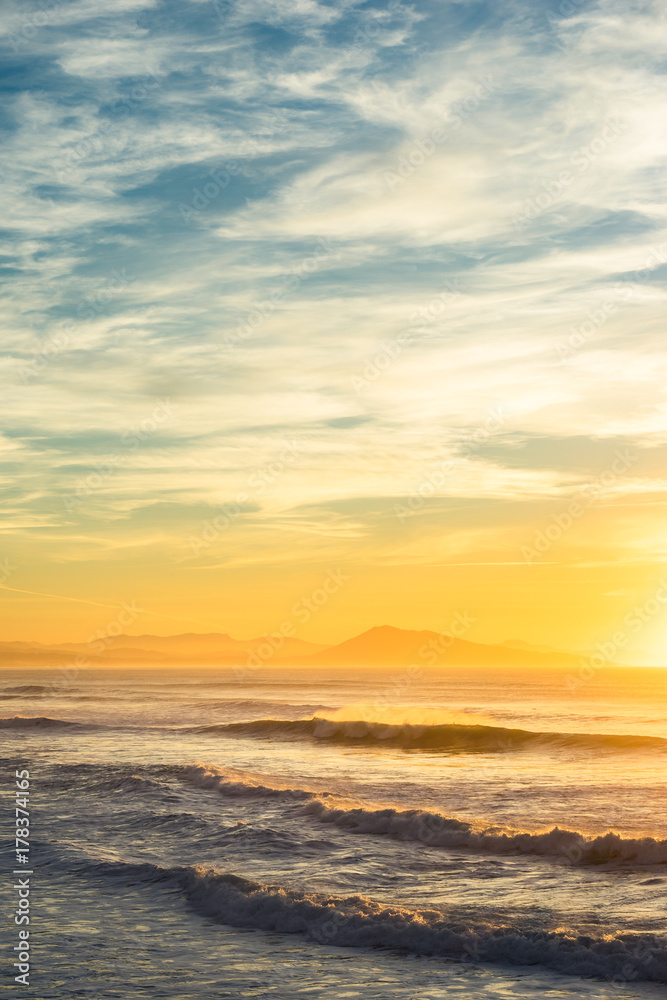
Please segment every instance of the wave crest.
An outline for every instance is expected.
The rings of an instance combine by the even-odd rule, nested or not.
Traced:
[[[363,895],[342,896],[323,892],[306,892],[279,884],[265,884],[237,874],[199,866],[164,868],[148,862],[134,863],[98,859],[85,862],[83,868],[99,876],[150,883],[170,883],[178,887],[199,914],[229,926],[305,936],[319,944],[370,949],[383,949],[468,962],[510,963],[518,966],[539,965],[563,973],[626,983],[630,981],[667,982],[667,940],[657,934],[642,932],[608,932],[596,927],[592,934],[573,927],[545,925],[536,914],[513,912],[506,920],[494,913],[446,908],[412,908],[373,900]]]
[[[295,787],[262,776],[249,775],[196,763],[184,768],[183,776],[198,787],[217,789],[222,795],[279,798],[298,803],[304,814],[316,820],[355,833],[388,836],[397,840],[419,842],[431,847],[468,850],[503,855],[528,855],[558,858],[571,865],[588,865],[618,863],[645,865],[667,864],[667,841],[650,838],[626,838],[612,831],[592,838],[576,830],[566,830],[558,827],[542,832],[527,832],[477,826],[467,821],[432,810],[377,807],[368,804],[350,805],[349,800],[333,792]]]
[[[292,720],[266,719],[194,727],[193,731],[201,734],[287,740],[314,739],[430,750],[480,752],[486,753],[516,751],[523,748],[576,749],[624,751],[636,749],[649,749],[667,752],[667,740],[659,737],[640,735],[591,734],[560,732],[541,732],[479,724],[448,723],[439,725],[383,722],[362,719],[330,718],[315,716],[309,719]]]
[[[29,685],[21,685],[6,687],[0,691],[0,699],[6,699],[19,698],[27,696],[40,696],[48,690],[44,685],[27,684]]]
[[[532,965],[537,964],[568,974],[609,978],[667,981],[667,941],[651,934],[617,933],[595,937],[565,928],[549,929],[521,925],[521,918],[503,923],[490,922],[436,909],[412,909],[374,901],[361,895],[343,897],[317,893],[306,893],[278,885],[267,885],[229,873],[198,867],[184,871],[182,877],[189,900],[201,914],[227,924],[283,933],[305,934],[319,943],[339,946],[389,949],[462,960]]]
[[[0,718],[0,729],[66,728],[68,727],[83,728],[81,723],[73,722],[45,717],[31,717],[16,716],[9,718]]]
[[[387,835],[396,839],[421,842],[429,846],[457,849],[466,849],[497,854],[532,855],[562,858],[571,864],[582,865],[601,864],[613,862],[633,862],[644,865],[667,864],[667,841],[650,838],[625,838],[612,831],[596,837],[588,837],[578,831],[566,830],[556,827],[548,831],[534,833],[475,828],[471,823],[428,810],[401,810],[393,808],[338,807],[314,797],[304,808],[305,812],[324,823],[331,823],[341,828],[364,834]]]
[[[271,779],[269,784],[265,777],[217,768],[200,763],[195,763],[185,767],[182,776],[191,783],[201,788],[212,788],[227,796],[246,797],[254,796],[286,799],[299,801],[313,799],[316,795],[327,797],[334,794],[329,792],[321,792],[291,787],[287,784]]]

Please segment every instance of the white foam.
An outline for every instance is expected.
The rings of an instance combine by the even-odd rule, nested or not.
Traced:
[[[189,899],[200,913],[227,924],[283,933],[301,933],[322,944],[368,948],[385,948],[460,960],[531,965],[538,964],[566,973],[625,981],[635,979],[667,982],[667,941],[654,935],[630,933],[603,934],[592,937],[567,928],[547,929],[520,923],[516,917],[503,924],[471,919],[437,909],[414,910],[376,902],[362,895],[344,897],[302,892],[278,885],[265,885],[235,875],[197,867],[184,870],[183,881]]]
[[[199,787],[217,789],[222,795],[272,797],[299,802],[304,813],[317,821],[361,834],[385,835],[399,840],[420,842],[430,846],[454,849],[463,849],[505,855],[533,855],[558,858],[569,864],[579,865],[621,862],[645,865],[667,864],[667,841],[650,838],[625,838],[612,831],[596,837],[589,837],[577,831],[554,828],[547,831],[531,832],[491,829],[434,811],[375,807],[371,804],[351,805],[333,792],[295,787],[263,776],[251,775],[196,763],[185,768],[185,777]]]

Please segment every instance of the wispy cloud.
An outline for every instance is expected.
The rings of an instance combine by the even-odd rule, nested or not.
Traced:
[[[516,550],[515,527],[506,530],[498,504],[524,512],[578,487],[599,469],[606,442],[618,437],[655,458],[667,435],[663,324],[667,247],[663,52],[664,14],[656,2],[631,13],[619,0],[577,5],[572,15],[515,0],[500,10],[460,3],[325,4],[316,0],[256,0],[243,4],[123,0],[109,8],[94,0],[60,3],[40,7],[8,6],[1,21],[7,69],[3,117],[3,229],[0,261],[6,284],[1,362],[7,417],[0,455],[9,486],[11,522],[27,546],[42,532],[47,561],[84,561],[91,550],[121,561],[138,547],[170,566],[182,563],[189,535],[292,435],[306,444],[298,462],[219,541],[224,560],[209,550],[197,566],[273,563],[330,557],[332,544],[352,558],[429,561],[479,559],[498,546],[508,564]],[[503,405],[508,418],[501,437],[469,457],[395,540],[385,511],[425,476],[430,463],[456,456],[457,442],[489,407]],[[164,397],[173,401],[175,417],[128,456],[76,511],[61,502]],[[650,497],[659,486],[659,461],[633,466],[617,492]],[[353,379],[407,330],[418,330],[391,363],[358,392]],[[492,506],[451,531],[445,509],[462,499]],[[589,333],[587,322],[611,300],[615,305]],[[461,289],[449,302],[431,308],[446,286]],[[618,543],[592,532],[612,553]],[[118,273],[132,278],[112,291]],[[576,351],[561,350],[576,335]]]

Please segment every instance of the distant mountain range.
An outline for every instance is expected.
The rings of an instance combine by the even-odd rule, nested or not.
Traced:
[[[69,643],[46,645],[30,642],[0,642],[0,664],[61,665],[71,663],[78,653],[84,655],[92,662],[114,663],[231,665],[244,664],[251,653],[272,664],[314,666],[371,666],[408,667],[413,664],[428,666],[579,667],[582,658],[591,654],[556,649],[546,646],[533,646],[520,640],[509,640],[502,644],[491,645],[445,636],[435,632],[406,630],[388,626],[378,626],[345,641],[329,647],[294,638],[285,638],[279,649],[267,656],[266,651],[271,637],[265,636],[250,640],[236,640],[226,634],[211,633],[207,634],[189,633],[171,636],[123,635],[92,639],[87,643]]]
[[[308,656],[306,661],[315,666],[381,666],[406,667],[412,664],[424,666],[447,665],[496,666],[578,666],[578,659],[574,654],[557,651],[545,652],[510,648],[504,645],[489,645],[443,635],[429,630],[419,631],[405,630],[389,626],[378,626],[341,643]]]
[[[236,664],[268,640],[266,636],[250,640],[236,640],[224,633],[187,633],[171,636],[140,635],[136,636],[121,634],[116,636],[96,637],[85,643],[69,643],[46,645],[34,642],[0,642],[0,663],[53,663],[57,665],[69,662],[78,654],[83,654],[94,660],[109,662],[202,663]],[[295,638],[285,638],[280,650],[283,659],[302,659],[327,647]]]

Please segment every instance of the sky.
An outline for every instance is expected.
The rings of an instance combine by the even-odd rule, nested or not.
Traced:
[[[660,2],[383,2],[299,0],[117,0],[44,0],[39,4],[7,3],[2,14],[2,222],[3,322],[2,533],[0,553],[4,640],[77,641],[114,621],[124,604],[137,609],[128,632],[226,632],[248,638],[292,622],[302,639],[333,643],[378,624],[443,630],[457,613],[469,617],[465,638],[485,642],[520,639],[574,649],[609,640],[635,607],[652,607],[630,645],[667,656],[667,619],[659,597],[667,547],[664,470],[667,447],[665,280],[667,276],[665,10]]]

